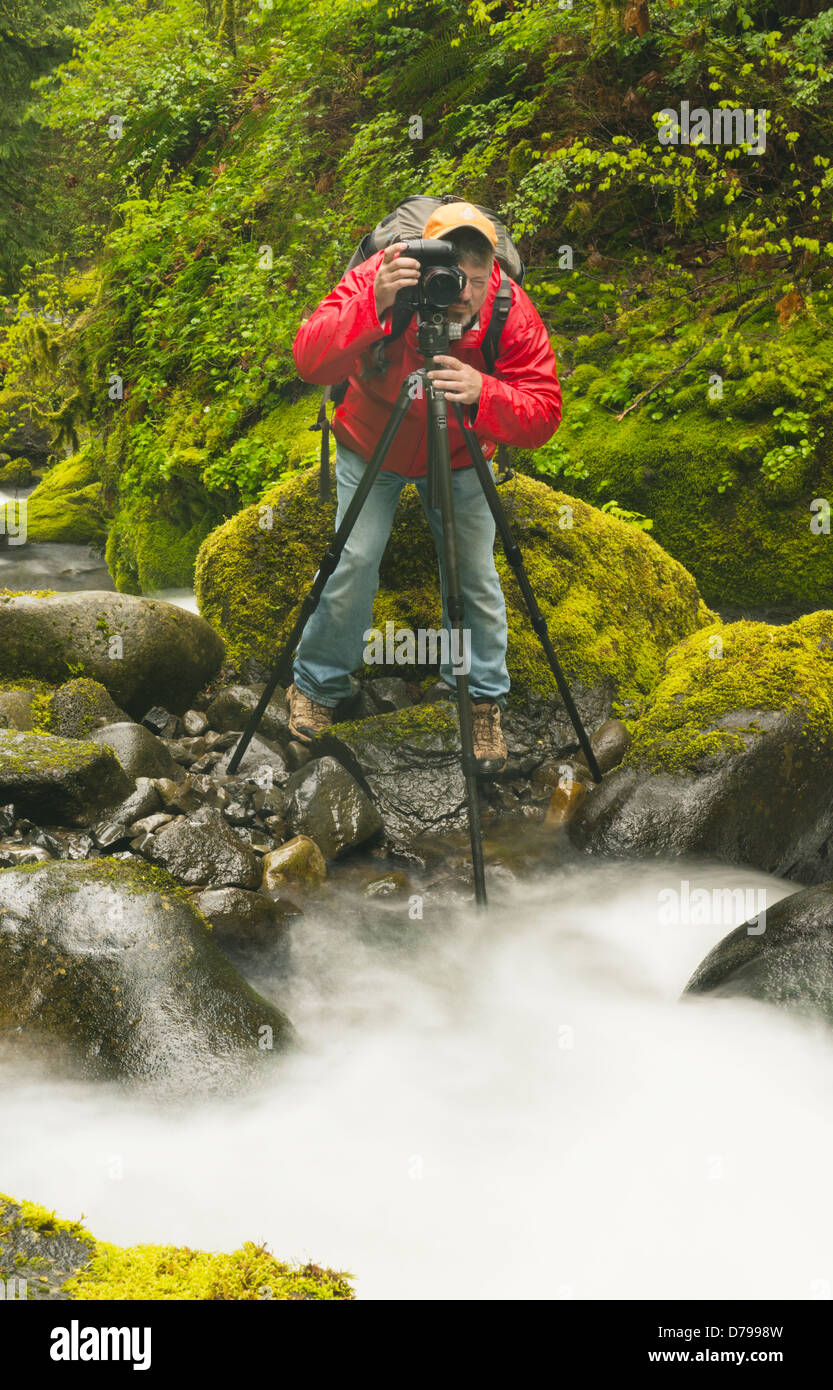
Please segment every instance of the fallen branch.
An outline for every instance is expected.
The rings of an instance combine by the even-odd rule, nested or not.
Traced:
[[[699,345],[682,361],[666,373],[651,386],[641,393],[620,413],[616,415],[617,422],[621,422],[630,412],[639,406],[642,402],[681,370],[695,357],[715,342],[720,335],[716,334],[709,339]],[[739,312],[731,326],[731,331],[735,330],[747,319],[768,303],[774,303],[776,296],[772,295],[764,298],[757,303],[753,302],[743,315]],[[745,304],[749,304],[748,299]]]

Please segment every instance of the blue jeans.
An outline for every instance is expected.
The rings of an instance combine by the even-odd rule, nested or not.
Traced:
[[[427,478],[409,479],[393,472],[379,471],[335,569],[323,589],[319,604],[307,623],[295,655],[294,680],[300,690],[316,702],[331,707],[351,693],[349,674],[362,666],[366,632],[372,628],[372,607],[379,584],[379,566],[389,537],[401,490],[408,480],[416,484],[439,557],[443,628],[449,632],[440,509],[427,507]],[[503,710],[510,683],[506,665],[507,627],[505,603],[494,561],[495,525],[474,467],[451,470],[461,585],[464,607],[463,627],[470,631],[469,691],[474,700],[494,699]],[[337,498],[336,528],[340,523],[367,466],[360,456],[337,441],[336,464]],[[447,684],[456,689],[452,663],[457,653],[448,641],[450,660],[442,663],[440,675]]]

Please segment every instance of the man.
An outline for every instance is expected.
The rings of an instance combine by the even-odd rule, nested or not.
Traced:
[[[512,303],[502,333],[493,375],[487,375],[481,348],[501,279],[494,253],[498,237],[491,221],[470,204],[457,202],[440,206],[427,221],[422,236],[452,241],[467,282],[447,314],[463,331],[428,376],[449,400],[468,408],[468,422],[490,459],[498,442],[532,448],[545,444],[560,423],[561,396],[552,349],[542,321],[524,291],[512,282]],[[333,417],[339,525],[389,417],[403,379],[425,364],[417,348],[415,315],[403,334],[385,347],[387,370],[374,372],[369,349],[391,330],[391,310],[398,291],[418,283],[420,262],[403,254],[405,243],[395,243],[349,272],[300,327],[292,350],[300,377],[321,385],[350,379],[346,394]],[[425,398],[413,400],[340,558],[303,633],[288,694],[291,733],[306,743],[332,723],[332,708],[350,692],[349,674],[362,664],[364,634],[370,629],[381,561],[402,487],[411,480],[417,487],[438,552],[444,629],[449,629],[440,510],[427,507]],[[505,604],[494,562],[495,525],[454,413],[449,411],[448,428],[464,619],[470,645],[469,687],[472,703],[475,755],[481,775],[493,775],[505,766],[507,751],[500,720],[510,683],[506,666],[507,626]],[[453,688],[453,666],[444,663],[440,677]]]

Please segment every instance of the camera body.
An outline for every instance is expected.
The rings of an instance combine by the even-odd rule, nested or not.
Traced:
[[[456,263],[457,252],[452,243],[444,240],[419,238],[407,241],[401,255],[418,259],[421,267],[420,278],[416,285],[399,291],[396,297],[396,303],[412,310],[434,311],[446,309],[457,300],[468,279]]]

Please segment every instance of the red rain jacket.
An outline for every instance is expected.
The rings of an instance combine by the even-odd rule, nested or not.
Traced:
[[[391,314],[381,324],[376,314],[374,279],[384,251],[380,251],[347,274],[301,326],[293,344],[294,359],[301,379],[323,385],[350,379],[345,398],[334,412],[332,429],[337,439],[368,461],[388,420],[403,379],[425,364],[418,350],[415,315],[402,336],[386,347],[390,365],[385,373],[361,377],[364,356],[373,343],[390,332]],[[551,438],[561,419],[561,395],[554,354],[543,323],[524,290],[512,281],[512,304],[502,332],[493,376],[486,373],[478,405],[463,408],[476,435],[490,459],[498,442],[537,449]],[[414,398],[384,463],[384,469],[411,477],[425,476],[426,401]],[[486,365],[480,349],[500,281],[500,268],[495,260],[486,297],[476,325],[451,344],[449,353],[485,373]],[[452,408],[448,410],[448,429],[452,467],[469,466],[471,460]]]

